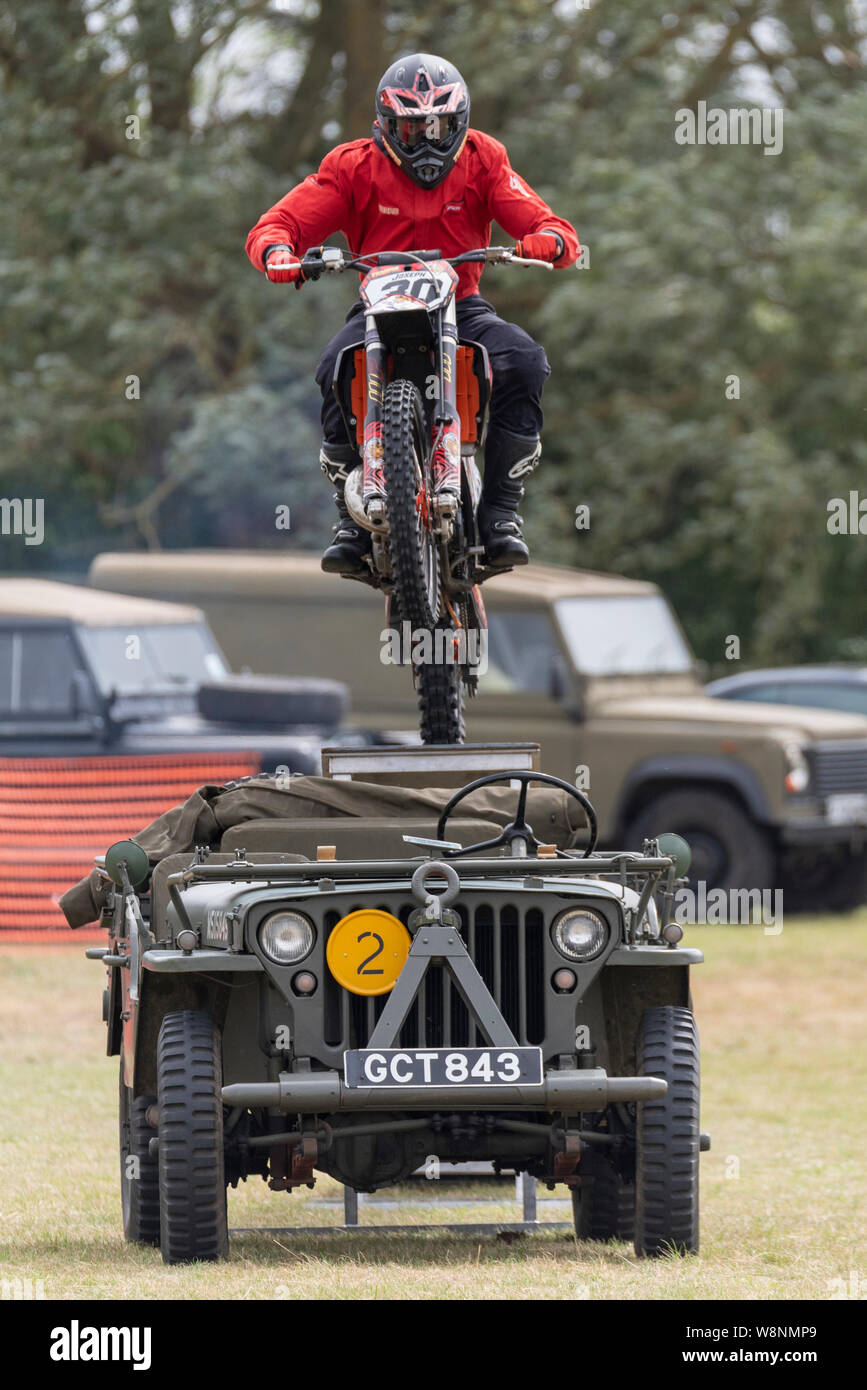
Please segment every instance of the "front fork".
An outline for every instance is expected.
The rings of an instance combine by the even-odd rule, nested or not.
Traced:
[[[383,421],[384,399],[387,375],[387,351],[380,337],[375,315],[367,314],[365,321],[366,380],[366,407],[363,444],[362,507],[372,527],[379,529],[385,525],[385,491]]]
[[[432,470],[434,527],[442,536],[448,535],[458,510],[461,484],[461,429],[457,401],[457,360],[458,338],[455,300],[451,299],[445,308],[438,313],[438,330],[439,352],[435,387],[437,402],[432,424],[433,432]],[[384,526],[386,485],[384,471],[383,414],[388,361],[387,350],[380,337],[376,316],[368,314],[365,321],[366,383],[366,407],[363,444],[362,505],[369,522],[375,529]]]
[[[458,509],[461,487],[461,426],[457,402],[458,337],[455,301],[452,297],[443,310],[439,310],[439,363],[438,400],[433,419],[433,450],[432,467],[433,489],[433,508],[441,535],[448,536]]]

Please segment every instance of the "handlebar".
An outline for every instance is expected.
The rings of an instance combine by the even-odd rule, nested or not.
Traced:
[[[439,250],[427,250],[400,252],[388,251],[365,253],[348,252],[338,247],[324,245],[308,251],[302,259],[301,264],[307,278],[314,279],[324,273],[341,273],[349,268],[364,272],[385,265],[403,266],[414,262],[444,259],[452,266],[473,262],[493,264],[512,264],[525,267],[536,266],[551,271],[554,265],[547,261],[518,257],[515,247],[491,247],[474,249],[450,258],[444,258]]]

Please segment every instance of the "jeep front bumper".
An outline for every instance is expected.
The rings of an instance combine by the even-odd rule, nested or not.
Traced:
[[[412,1110],[536,1110],[568,1114],[603,1110],[610,1104],[661,1099],[667,1092],[667,1083],[659,1077],[609,1077],[602,1068],[547,1072],[541,1086],[489,1085],[450,1087],[410,1086],[400,1088],[399,1096],[392,1090],[347,1087],[337,1071],[282,1073],[276,1082],[230,1084],[222,1088],[222,1100],[227,1106],[271,1110],[295,1114],[333,1114],[342,1112]]]

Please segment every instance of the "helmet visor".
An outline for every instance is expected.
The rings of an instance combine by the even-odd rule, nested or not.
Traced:
[[[435,148],[448,149],[459,129],[459,118],[454,115],[441,115],[432,113],[422,117],[406,117],[396,116],[387,118],[387,134],[394,143],[409,153],[423,145]]]

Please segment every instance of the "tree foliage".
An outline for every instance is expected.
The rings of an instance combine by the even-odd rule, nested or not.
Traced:
[[[299,295],[267,284],[245,261],[242,242],[252,221],[338,141],[368,133],[376,77],[398,53],[424,48],[453,57],[471,84],[474,123],[508,142],[513,164],[575,225],[589,249],[589,268],[547,278],[486,275],[485,293],[544,342],[554,369],[546,394],[545,460],[528,491],[528,529],[536,556],[657,579],[672,595],[702,656],[718,663],[726,634],[738,633],[749,661],[867,655],[867,538],[828,534],[828,500],[867,486],[862,332],[867,291],[860,212],[866,203],[863,7],[832,0],[794,7],[779,0],[739,0],[721,8],[698,0],[493,0],[484,6],[451,0],[32,0],[0,19],[0,284],[0,493],[46,498],[46,543],[36,550],[2,536],[2,568],[80,568],[106,545],[320,545],[330,524],[330,495],[318,472],[315,360],[352,298],[349,284],[320,285]],[[760,146],[678,145],[675,113],[698,104],[785,108],[783,151],[769,156]],[[575,530],[575,506],[590,506],[590,530]],[[290,507],[291,532],[275,529],[275,510]]]

